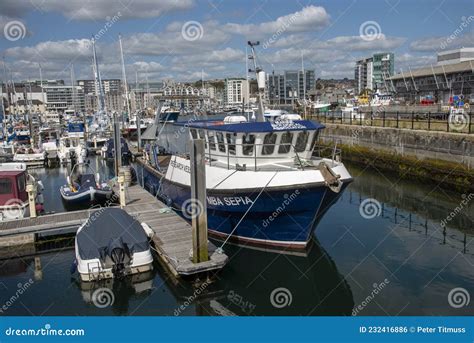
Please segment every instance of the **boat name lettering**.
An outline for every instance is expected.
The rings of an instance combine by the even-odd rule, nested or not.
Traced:
[[[280,130],[299,129],[304,129],[307,127],[303,125],[298,123],[295,123],[289,120],[280,120],[272,123],[271,124],[273,129],[276,130]]]
[[[175,161],[171,161],[170,163],[173,168],[175,168],[183,170],[188,173],[190,173],[190,166],[185,165]]]
[[[236,206],[253,204],[253,202],[250,198],[246,196],[242,197],[222,197],[207,196],[207,200],[208,204],[216,206]]]

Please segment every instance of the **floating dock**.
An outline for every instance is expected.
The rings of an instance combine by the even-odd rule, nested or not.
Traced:
[[[192,250],[192,228],[190,224],[160,201],[137,184],[126,188],[126,205],[123,209],[140,222],[145,222],[155,233],[153,240],[156,251],[161,263],[176,277],[199,274],[205,272],[219,270],[224,266],[228,258],[223,252],[218,252],[215,246],[209,241],[209,261],[197,263],[191,262]],[[101,208],[92,208],[86,210],[66,212],[41,216],[34,218],[27,218],[0,223],[0,247],[9,247],[33,243],[41,236],[75,232],[89,217],[94,212]]]

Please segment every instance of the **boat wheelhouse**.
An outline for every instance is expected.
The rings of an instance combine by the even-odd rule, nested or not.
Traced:
[[[206,175],[208,230],[211,235],[218,238],[235,240],[241,243],[297,249],[305,248],[311,240],[313,230],[323,215],[339,197],[352,178],[340,160],[337,149],[331,149],[332,156],[328,158],[320,157],[321,151],[317,145],[319,134],[324,126],[315,122],[304,120],[282,120],[273,122],[250,122],[229,124],[222,121],[198,121],[191,123],[176,123],[175,125],[189,127],[190,139],[204,139],[206,152]],[[182,215],[187,219],[192,218],[187,211],[191,196],[190,159],[185,153],[159,157],[158,171],[150,172],[148,168],[143,169],[143,181],[146,187],[157,194],[169,205],[182,210]]]
[[[70,137],[66,135],[65,137],[61,137],[59,147],[58,154],[61,164],[72,162],[70,163],[84,163],[85,159],[87,156],[87,150],[84,143],[82,137],[74,136]]]
[[[27,167],[25,163],[0,163],[0,221],[20,219],[29,216],[29,206],[27,188],[27,183],[29,180],[33,183],[37,185],[39,191],[36,198],[37,209],[41,211],[43,202],[43,198],[41,194],[42,186],[41,182],[37,182],[27,173]]]

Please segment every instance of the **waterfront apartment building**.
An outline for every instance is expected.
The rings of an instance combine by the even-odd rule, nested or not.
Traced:
[[[56,112],[61,113],[69,109],[69,110],[73,109],[78,112],[82,112],[85,111],[85,102],[84,91],[82,87],[78,86],[58,86],[44,86],[43,89],[46,96],[46,110],[52,112]]]
[[[241,105],[244,101],[246,104],[249,100],[250,95],[249,88],[249,82],[244,78],[231,78],[225,79],[224,100],[224,104],[228,106],[232,106]]]
[[[121,112],[124,110],[125,101],[122,95],[123,92],[122,87],[122,83],[121,79],[102,79],[101,81],[105,104],[107,110]],[[82,80],[77,80],[77,85],[83,88],[85,96],[87,94],[87,101],[85,101],[85,105],[86,111],[93,112],[98,110],[98,101],[92,98],[98,96],[99,92],[98,82],[92,79],[84,79]]]
[[[280,74],[273,73],[268,75],[267,80],[268,99],[271,104],[289,104],[296,99],[303,99],[304,97],[308,98],[308,94],[315,86],[315,70],[304,70],[304,75],[302,70],[288,70]]]
[[[403,71],[391,77],[390,82],[398,97],[412,103],[417,103],[423,98],[428,96],[433,97],[434,101],[441,104],[449,104],[450,97],[454,95],[462,95],[472,103],[474,103],[474,48],[470,47],[440,52],[437,56],[437,63],[433,65],[422,68]]]
[[[359,60],[356,63],[354,76],[355,80],[355,93],[360,94],[365,90],[376,91],[374,90],[390,91],[391,89],[387,81],[394,73],[394,54],[389,52],[384,53],[377,53],[370,57]]]

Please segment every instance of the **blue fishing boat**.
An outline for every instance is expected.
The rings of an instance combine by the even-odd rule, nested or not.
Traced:
[[[197,204],[191,200],[190,158],[184,154],[171,154],[157,159],[159,166],[155,169],[145,167],[142,171],[144,184],[171,206],[180,210],[183,217],[190,220],[203,206],[207,206],[209,235],[219,238],[236,240],[242,243],[296,249],[305,248],[310,240],[313,230],[326,211],[336,202],[352,178],[340,159],[339,151],[333,148],[329,158],[323,157],[321,148],[317,146],[318,137],[324,125],[306,120],[291,120],[287,119],[270,122],[252,122],[226,123],[222,120],[176,123],[178,132],[183,126],[189,128],[190,139],[201,139],[205,140],[207,204]]]

